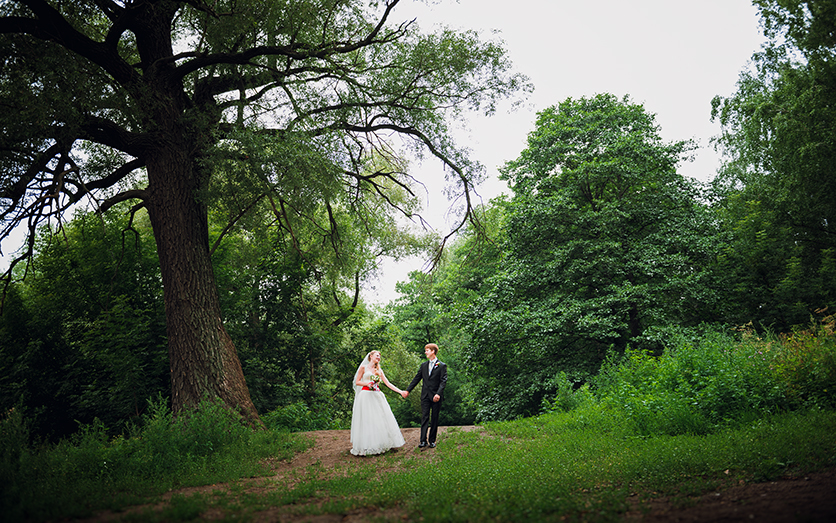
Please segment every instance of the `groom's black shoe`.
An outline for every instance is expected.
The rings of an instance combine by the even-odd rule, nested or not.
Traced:
[[[422,441],[422,442],[419,443],[418,447],[421,448],[427,447],[428,444],[427,443]]]
[[[429,446],[432,448],[435,448],[436,447],[436,443],[435,442],[431,442],[430,444],[429,442]]]

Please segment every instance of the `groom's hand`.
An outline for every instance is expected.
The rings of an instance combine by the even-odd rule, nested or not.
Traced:
[[[441,398],[440,399],[440,395],[436,394],[433,398],[433,402],[439,402]]]

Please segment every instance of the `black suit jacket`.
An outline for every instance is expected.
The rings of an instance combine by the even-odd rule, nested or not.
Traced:
[[[447,365],[437,360],[438,364],[430,376],[429,371],[429,361],[425,361],[420,367],[418,372],[406,390],[410,393],[420,380],[422,382],[421,399],[427,398],[432,399],[437,393],[443,400],[443,392],[446,385],[447,377]]]

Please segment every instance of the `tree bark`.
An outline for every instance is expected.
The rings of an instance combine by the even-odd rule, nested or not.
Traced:
[[[163,282],[172,387],[172,407],[175,412],[197,405],[202,399],[219,400],[237,411],[252,425],[262,425],[251,399],[235,347],[223,324],[219,298],[209,251],[207,209],[197,196],[205,181],[195,158],[190,140],[184,140],[180,143],[168,143],[148,155],[147,168],[149,183],[147,205],[156,241]]]

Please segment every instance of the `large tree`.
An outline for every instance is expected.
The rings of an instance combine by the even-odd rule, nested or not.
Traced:
[[[715,182],[722,199],[723,216],[732,239],[725,256],[725,270],[730,278],[731,300],[739,305],[739,313],[732,318],[741,322],[752,321],[782,331],[800,323],[806,323],[815,311],[836,307],[836,139],[836,19],[836,1],[758,0],[767,42],[763,50],[755,55],[751,67],[740,75],[737,92],[727,98],[714,98],[714,114],[724,128],[718,143],[726,154],[726,162]]]
[[[270,196],[278,215],[296,212],[313,199],[329,204],[335,191],[353,191],[358,197],[385,189],[384,179],[405,186],[406,173],[386,169],[368,170],[375,157],[391,155],[399,135],[403,143],[441,158],[464,195],[468,195],[477,172],[450,140],[446,121],[464,108],[493,109],[495,101],[521,87],[523,79],[511,73],[501,45],[481,42],[474,34],[442,31],[422,35],[414,22],[393,22],[399,0],[354,1],[339,0],[11,0],[0,6],[0,99],[3,134],[0,146],[0,240],[21,226],[28,229],[28,247],[12,261],[7,278],[11,278],[17,262],[31,255],[37,226],[61,219],[62,213],[88,196],[103,211],[127,199],[148,210],[155,237],[164,292],[174,408],[195,404],[204,396],[217,397],[252,420],[257,419],[232,341],[224,328],[211,262],[207,218],[213,177],[220,162],[238,162],[241,176],[253,180],[242,194],[253,199]],[[338,247],[338,236],[332,231],[324,235]]]
[[[469,312],[472,337],[467,366],[484,393],[483,416],[503,418],[536,413],[543,395],[554,390],[554,377],[564,371],[579,381],[597,371],[609,348],[623,350],[628,345],[658,349],[658,328],[703,320],[714,301],[707,269],[715,243],[707,208],[699,203],[699,185],[677,174],[677,166],[692,146],[687,142],[664,143],[654,117],[641,105],[606,93],[587,98],[569,99],[538,114],[535,130],[529,134],[527,148],[501,170],[515,194],[506,204],[504,258],[501,271],[488,281],[487,289]],[[492,388],[490,383],[506,383],[506,388]]]

